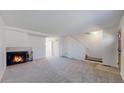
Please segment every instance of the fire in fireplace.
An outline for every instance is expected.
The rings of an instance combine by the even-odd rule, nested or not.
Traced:
[[[19,62],[23,62],[24,61],[24,57],[19,55],[16,55],[14,56],[12,61],[15,63]]]
[[[33,54],[31,50],[31,52],[27,51],[20,51],[18,52],[7,52],[7,65],[19,64],[20,63],[28,62],[33,60],[33,55],[32,57]]]

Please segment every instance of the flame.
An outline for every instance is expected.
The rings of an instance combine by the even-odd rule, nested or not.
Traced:
[[[14,56],[13,62],[23,62],[23,58],[20,56],[16,56],[18,55]]]

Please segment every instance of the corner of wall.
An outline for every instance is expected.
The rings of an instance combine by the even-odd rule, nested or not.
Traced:
[[[6,69],[6,67],[4,67],[4,68],[0,74],[0,82],[2,78]]]
[[[1,80],[6,68],[5,62],[6,64],[5,57],[5,52],[4,47],[5,49],[4,42],[4,25],[5,27],[4,21],[0,15],[0,51],[1,49],[0,54],[0,80]]]
[[[124,74],[122,72],[120,73],[123,81],[124,81]]]

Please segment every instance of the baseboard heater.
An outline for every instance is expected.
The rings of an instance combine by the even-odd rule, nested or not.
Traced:
[[[85,56],[85,60],[88,60],[98,62],[102,63],[102,58],[99,58],[91,57],[87,55]]]

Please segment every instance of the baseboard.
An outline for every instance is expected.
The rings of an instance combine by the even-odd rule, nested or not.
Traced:
[[[65,56],[60,56],[62,57],[74,60],[83,61],[85,60],[73,58]]]

